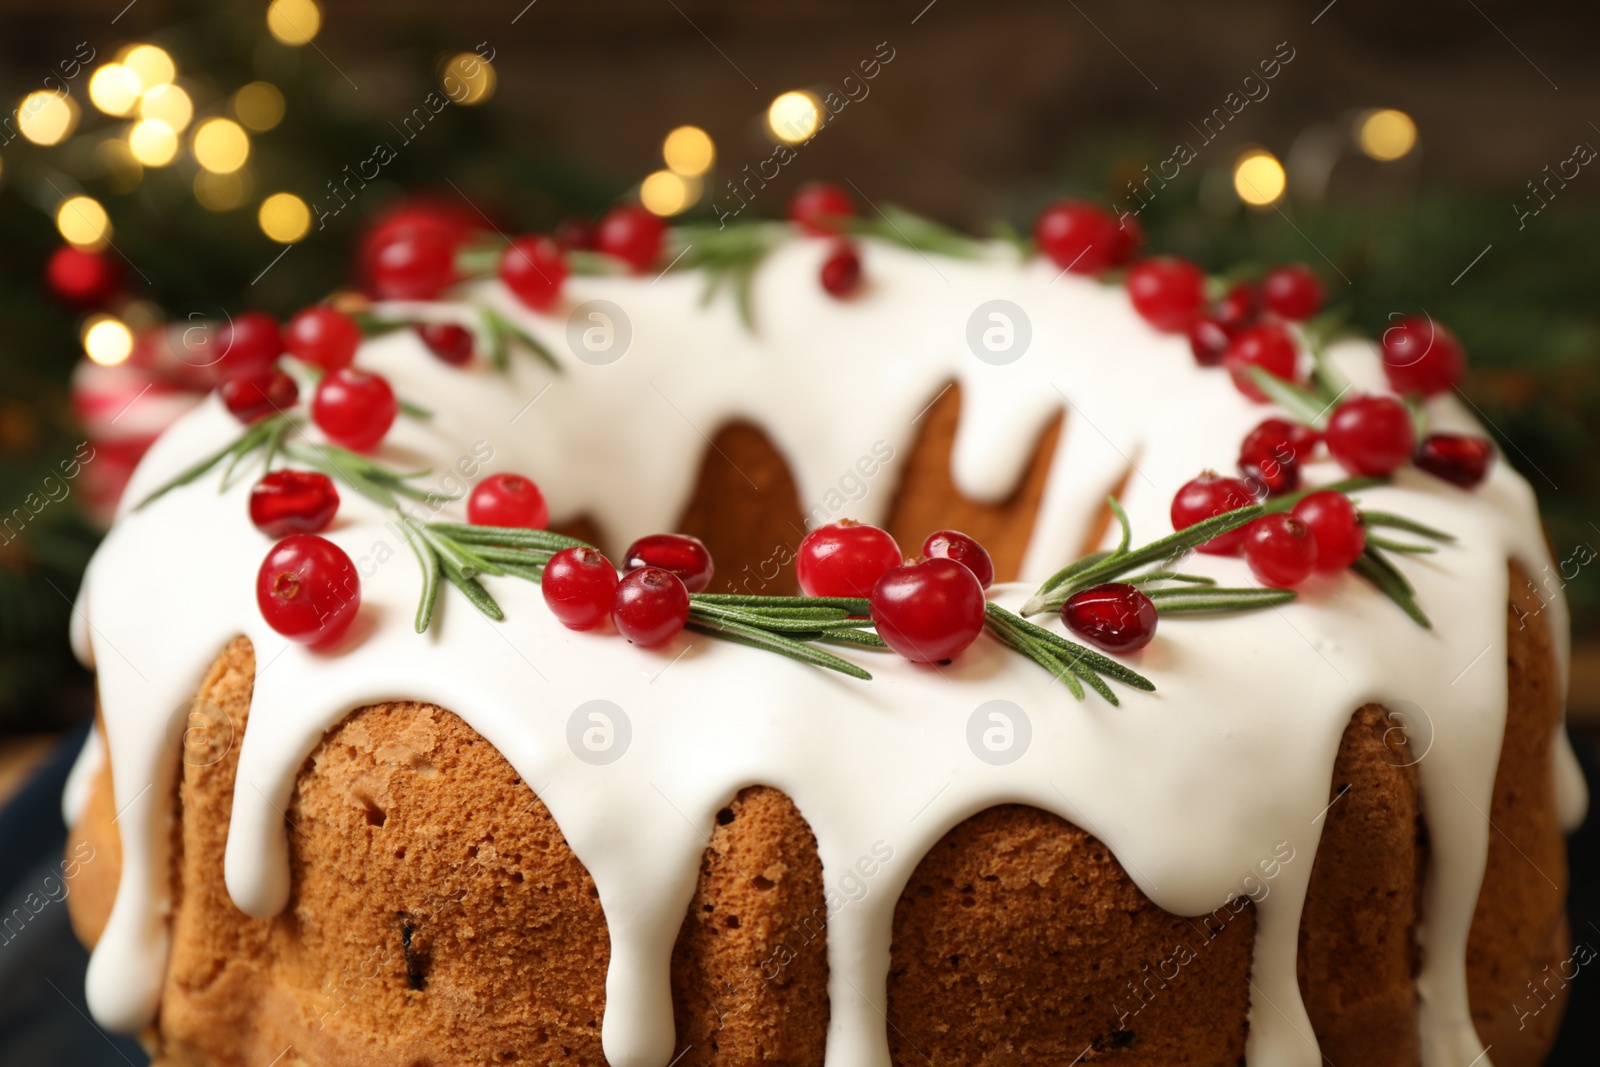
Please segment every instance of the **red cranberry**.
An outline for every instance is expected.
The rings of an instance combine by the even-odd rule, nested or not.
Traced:
[[[1060,614],[1069,629],[1090,644],[1110,653],[1131,653],[1148,645],[1156,631],[1159,616],[1150,598],[1135,586],[1115,582],[1101,585],[1075,594],[1062,606]]]
[[[556,225],[552,235],[557,245],[564,250],[594,250],[596,237],[595,228],[587,219],[573,217],[565,219]]]
[[[541,580],[541,591],[547,606],[563,625],[573,630],[590,630],[600,625],[610,616],[619,582],[617,572],[609,560],[596,549],[588,547],[572,547],[557,552],[546,565]]]
[[[1353,475],[1387,475],[1410,459],[1414,443],[1414,429],[1409,412],[1401,402],[1389,396],[1359,396],[1343,402],[1333,412],[1324,436],[1330,455]]]
[[[952,559],[968,567],[978,579],[981,587],[986,589],[994,582],[994,567],[989,552],[975,539],[959,531],[945,530],[928,535],[923,544],[921,553],[928,558],[947,558]]]
[[[1258,495],[1276,495],[1296,491],[1300,482],[1301,464],[1307,460],[1321,436],[1314,429],[1282,419],[1270,418],[1261,423],[1247,435],[1241,446],[1239,467],[1246,480],[1260,487]]]
[[[1265,402],[1268,397],[1257,387],[1247,368],[1258,366],[1274,376],[1289,382],[1296,381],[1297,351],[1294,340],[1283,326],[1275,323],[1264,323],[1247,329],[1234,338],[1225,352],[1224,361],[1237,387],[1244,395],[1258,402]]]
[[[78,307],[91,307],[103,304],[114,296],[122,281],[122,273],[118,264],[103,253],[84,250],[71,245],[64,245],[51,255],[46,268],[46,280],[51,289],[57,296]]]
[[[419,325],[415,328],[418,336],[433,354],[442,361],[453,366],[462,366],[471,361],[474,353],[474,339],[472,333],[463,326],[452,323],[430,323]]]
[[[544,496],[536,484],[522,475],[511,473],[499,473],[487,477],[474,488],[468,500],[468,521],[475,525],[536,529],[544,530],[548,522],[548,510]]]
[[[1335,490],[1324,490],[1308,494],[1294,506],[1291,513],[1311,530],[1317,546],[1316,571],[1335,572],[1350,566],[1363,552],[1366,542],[1366,531],[1359,512],[1347,496]]]
[[[1493,445],[1486,438],[1452,433],[1434,433],[1424,438],[1413,458],[1414,463],[1424,471],[1465,489],[1470,489],[1482,482],[1494,457]]]
[[[868,597],[879,577],[902,562],[901,552],[893,538],[887,531],[847,519],[812,530],[802,541],[797,554],[796,567],[798,581],[805,595],[837,597]]]
[[[215,337],[218,373],[221,378],[259,374],[273,365],[284,350],[282,334],[277,320],[263,312],[246,312],[230,319],[217,330]]]
[[[298,400],[298,388],[293,378],[279,368],[274,366],[253,374],[231,377],[223,381],[218,391],[227,410],[241,422],[248,424],[292,407]]]
[[[1416,393],[1429,396],[1452,389],[1464,375],[1466,359],[1463,346],[1450,330],[1428,317],[1409,316],[1389,327],[1382,336],[1384,369],[1392,389],[1399,394]]]
[[[399,229],[385,238],[371,253],[370,266],[373,285],[378,296],[384,299],[409,300],[432,300],[457,280],[455,261],[457,238],[444,228],[432,226],[418,226]]]
[[[986,605],[983,590],[972,570],[952,559],[935,558],[893,567],[879,578],[870,595],[871,614],[879,635],[895,651],[912,662],[929,663],[952,659],[972,644],[984,628]]]
[[[1311,426],[1281,418],[1274,417],[1263,420],[1244,439],[1242,450],[1250,450],[1264,446],[1301,463],[1309,461],[1322,438],[1321,433]]]
[[[1256,323],[1258,314],[1257,295],[1253,287],[1248,282],[1241,282],[1232,286],[1212,308],[1210,318],[1229,332],[1231,336]]]
[[[547,237],[534,235],[517,238],[506,250],[499,263],[499,275],[503,282],[524,305],[536,311],[549,311],[558,301],[568,270],[562,251],[555,241]]]
[[[665,222],[639,204],[627,203],[616,207],[606,214],[599,225],[596,236],[596,246],[599,251],[622,259],[637,272],[645,271],[660,255],[666,228]]]
[[[831,295],[841,299],[850,296],[859,289],[862,277],[862,268],[860,256],[851,242],[841,240],[836,242],[821,267],[820,279],[823,289]]]
[[[1125,265],[1133,260],[1145,242],[1144,230],[1134,213],[1122,213],[1117,219],[1117,231],[1115,244],[1112,254],[1112,262],[1115,267]]]
[[[1205,274],[1191,262],[1173,257],[1156,257],[1137,264],[1129,271],[1126,281],[1127,290],[1135,310],[1157,330],[1170,333],[1186,332],[1200,319],[1205,309]]]
[[[1321,310],[1325,299],[1325,290],[1320,278],[1305,265],[1295,264],[1278,267],[1267,275],[1261,286],[1263,300],[1268,310],[1285,320],[1298,321],[1308,319]]]
[[[652,647],[665,643],[680,632],[687,623],[690,606],[689,594],[684,584],[675,574],[658,567],[643,567],[624,576],[618,584],[612,604],[612,618],[619,632],[630,641],[641,646]]]
[[[304,362],[320,367],[325,371],[334,371],[350,366],[362,338],[360,327],[348,315],[324,304],[303,309],[292,318],[284,334],[284,342],[290,354]]]
[[[695,537],[679,534],[655,534],[638,539],[626,550],[623,569],[629,572],[647,566],[667,570],[680,578],[689,592],[702,592],[710,586],[714,571],[714,562],[704,543]]]
[[[1188,335],[1191,351],[1196,361],[1200,366],[1209,367],[1220,365],[1223,361],[1226,350],[1233,336],[1225,327],[1214,318],[1207,317],[1199,320],[1189,328]]]
[[[319,472],[284,469],[268,473],[253,486],[249,502],[249,511],[252,523],[265,534],[279,538],[298,533],[316,533],[326,528],[336,513],[341,500],[331,478]]]
[[[789,218],[808,236],[826,236],[842,232],[847,221],[857,215],[853,199],[846,190],[835,184],[823,182],[812,182],[801,187],[789,204]]]
[[[356,617],[361,601],[359,573],[348,555],[334,543],[314,534],[292,534],[270,549],[259,571],[256,584],[258,606],[267,624],[281,635],[313,647],[328,646],[342,637]]]
[[[1220,476],[1210,470],[1180,488],[1171,505],[1170,516],[1174,530],[1182,530],[1210,518],[1255,503],[1249,485],[1240,479]],[[1235,529],[1212,538],[1196,547],[1199,552],[1218,555],[1230,555],[1236,553],[1244,537],[1244,529]]]
[[[1061,269],[1084,274],[1098,273],[1126,262],[1135,247],[1136,239],[1131,231],[1120,226],[1117,219],[1098,205],[1079,200],[1064,200],[1047,207],[1036,220],[1034,234],[1038,248]]]
[[[312,401],[311,410],[314,422],[335,443],[356,451],[369,451],[380,443],[394,421],[398,410],[397,400],[388,382],[380,375],[349,368],[327,374],[319,384]]]
[[[1302,583],[1312,572],[1318,559],[1318,545],[1309,525],[1292,515],[1275,513],[1261,516],[1246,527],[1243,551],[1250,569],[1263,584],[1279,588],[1289,588]]]

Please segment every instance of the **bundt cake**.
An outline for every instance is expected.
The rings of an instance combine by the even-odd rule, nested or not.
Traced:
[[[1042,671],[1039,648],[1077,635],[1055,615],[1064,565],[1118,545],[1124,515],[1138,546],[1174,533],[1173,495],[1203,469],[1231,467],[1243,435],[1269,414],[1296,414],[1290,390],[1247,397],[1259,374],[1202,365],[1184,334],[1116,286],[994,241],[950,251],[892,233],[856,239],[860,284],[841,298],[817,282],[837,243],[758,225],[766,245],[733,273],[693,254],[663,273],[578,269],[536,299],[495,279],[462,283],[440,300],[378,302],[352,315],[369,329],[356,363],[391,385],[403,409],[380,443],[342,451],[334,421],[278,415],[243,448],[239,395],[214,395],[168,430],[142,462],[80,595],[75,644],[97,672],[101,715],[65,797],[80,881],[69,898],[78,935],[93,948],[87,998],[100,1025],[142,1035],[158,1063],[191,1067],[508,1064],[1165,1065],[1514,1067],[1542,1062],[1563,1010],[1565,828],[1587,802],[1562,726],[1567,626],[1530,487],[1502,462],[1470,489],[1410,464],[1354,489],[1373,544],[1437,547],[1312,576],[1286,595],[1210,604],[1152,591],[1161,627],[1141,650]],[[989,629],[957,655],[920,662],[877,647],[857,610],[779,601],[862,638],[825,646],[863,679],[712,624],[793,594],[804,539],[847,518],[885,529],[909,555],[934,530],[959,529],[986,547],[999,582],[986,591]],[[699,537],[716,566],[703,597],[689,626],[659,644],[562,626],[508,528],[470,541],[464,493],[496,471],[536,480],[556,528],[621,560],[630,539],[668,529]],[[359,610],[313,605],[350,629],[318,645],[287,638],[256,587],[269,547],[248,503],[263,464],[331,472],[343,496],[325,535],[359,575]],[[1354,395],[1389,391],[1378,346],[1273,326]],[[1199,589],[1260,592],[1249,557],[1198,553],[1176,566]],[[480,354],[465,364],[437,357],[416,323],[465,325]],[[1416,405],[1434,432],[1483,432],[1448,389]],[[1294,465],[1306,489],[1341,482],[1347,471],[1319,447]],[[342,370],[290,363],[302,391]],[[1003,628],[1028,608],[1044,631]]]

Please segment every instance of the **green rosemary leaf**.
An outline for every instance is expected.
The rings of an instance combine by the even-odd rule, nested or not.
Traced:
[[[492,329],[501,335],[502,345],[509,339],[526,348],[557,373],[563,372],[563,368],[551,350],[539,340],[512,321],[491,308],[482,308],[484,317],[491,325]]]
[[[1075,643],[1032,623],[990,601],[986,607],[987,617],[999,620],[1006,625],[1049,646],[1066,661],[1084,664],[1096,671],[1108,675],[1133,687],[1147,691],[1154,691],[1154,684],[1132,669],[1084,646]]]
[[[1127,583],[1138,586],[1158,581],[1173,581],[1202,586],[1215,586],[1215,579],[1207,576],[1195,575],[1168,570],[1156,570],[1122,579]]]
[[[411,520],[401,518],[399,525],[408,545],[416,556],[423,575],[423,585],[415,620],[415,631],[420,634],[426,631],[431,621],[437,598],[440,570],[438,560],[431,547]]]
[[[849,661],[783,636],[726,619],[709,619],[692,611],[688,627],[712,636],[779,653],[802,662],[829,669],[863,680],[872,680],[870,673]]]
[[[982,244],[966,236],[898,206],[890,204],[879,210],[879,216],[854,219],[847,228],[850,232],[876,237],[901,244],[916,251],[966,259],[978,258],[982,251]]]
[[[495,621],[502,621],[504,617],[503,612],[496,601],[475,578],[464,573],[453,561],[446,557],[441,557],[439,561],[446,578],[466,595],[469,601],[485,615]]]
[[[1283,408],[1299,421],[1318,428],[1325,426],[1326,403],[1305,389],[1279,378],[1259,366],[1252,365],[1247,370],[1253,382],[1270,400]]]
[[[866,616],[870,614],[870,602],[865,598],[790,596],[768,596],[736,594],[692,593],[690,599],[692,604],[700,603],[751,608],[783,609],[792,608],[833,608],[842,610],[852,615]]]
[[[542,568],[555,553],[550,551],[535,549],[516,548],[496,545],[473,545],[472,550],[476,555],[499,564],[523,567]]]
[[[284,419],[274,431],[268,434],[262,468],[264,474],[271,472],[273,462],[281,449],[285,435],[292,425],[288,419]]]
[[[1120,526],[1121,536],[1119,543],[1112,552],[1115,557],[1127,552],[1131,541],[1131,523],[1125,511],[1115,496],[1108,496],[1107,501]]]
[[[301,441],[286,441],[283,448],[286,455],[343,482],[363,495],[388,509],[398,509],[398,501],[390,488],[370,478],[366,471],[371,462],[357,456],[360,462],[352,462],[338,453],[345,451],[334,446],[320,446]]]
[[[1077,575],[1103,562],[1113,554],[1109,551],[1098,551],[1086,555],[1059,570],[1041,584],[1039,592],[1029,601],[1030,605],[1047,591],[1053,591],[1064,586]],[[1026,604],[1023,609],[1023,614],[1035,614]]]
[[[739,265],[732,270],[732,282],[734,290],[735,304],[742,324],[748,332],[754,334],[756,330],[753,308],[752,291],[755,263]]]
[[[1362,510],[1362,517],[1366,527],[1390,527],[1413,533],[1443,543],[1454,543],[1457,537],[1446,532],[1405,517],[1386,512]]]
[[[1014,249],[1019,262],[1025,262],[1032,258],[1036,250],[1034,241],[1022,233],[1013,224],[1006,220],[998,220],[990,225],[989,232],[991,237],[1009,245]]]
[[[1414,440],[1421,443],[1429,434],[1429,416],[1423,400],[1419,395],[1409,394],[1402,397],[1402,403],[1410,417],[1414,433]]]
[[[1366,550],[1352,565],[1352,569],[1370,582],[1391,599],[1408,615],[1425,629],[1431,629],[1431,621],[1416,603],[1413,589],[1405,579],[1379,551],[1369,544]]]
[[[355,322],[364,337],[368,338],[377,337],[404,329],[412,328],[420,324],[413,320],[381,318],[368,311],[351,312],[349,317]]]
[[[1120,700],[1105,681],[1095,672],[1084,665],[1079,661],[1071,660],[1058,656],[1062,663],[1086,684],[1093,688],[1113,706],[1120,706]]]
[[[806,616],[787,616],[753,613],[731,608],[700,604],[691,609],[699,616],[711,621],[726,620],[757,628],[790,633],[820,633],[834,630],[857,629],[871,625],[870,620],[844,618],[822,619]]]
[[[1299,502],[1314,492],[1327,491],[1341,492],[1347,495],[1365,489],[1389,484],[1390,479],[1382,476],[1357,476],[1338,481],[1322,486],[1310,487],[1270,499],[1264,506],[1266,513],[1288,512]]]
[[[480,319],[483,324],[483,332],[488,343],[488,355],[491,366],[500,371],[506,371],[509,367],[509,349],[506,336],[500,326],[505,320],[487,307],[479,307]]]
[[[599,276],[614,276],[628,273],[627,265],[620,260],[607,254],[592,251],[575,249],[567,251],[567,263],[570,270],[574,275]]]
[[[433,419],[435,415],[433,411],[420,405],[404,399],[398,399],[398,409],[409,417],[424,421]]]
[[[485,243],[458,249],[453,263],[462,276],[470,278],[495,273],[505,253],[504,249],[497,243]]]
[[[569,547],[592,548],[587,542],[550,531],[440,522],[428,523],[428,528],[463,545],[491,545],[512,548],[536,549],[553,553]]]
[[[1292,590],[1249,587],[1234,588],[1218,587],[1197,588],[1165,588],[1146,591],[1159,614],[1238,611],[1270,607],[1294,600],[1297,594]]]
[[[821,632],[817,639],[822,642],[839,644],[879,650],[889,650],[888,644],[874,632],[855,629],[841,629]]]
[[[997,619],[991,617],[986,620],[987,628],[1002,642],[1035,662],[1067,685],[1068,689],[1079,702],[1085,699],[1084,690],[1074,673],[1048,650]]]
[[[448,567],[452,565],[466,578],[474,578],[481,574],[499,575],[504,573],[499,565],[480,556],[470,549],[426,527],[422,527],[421,532],[440,557],[441,561]]]
[[[201,477],[224,459],[234,454],[249,437],[252,430],[247,430],[244,435],[185,469],[173,478],[150,493],[133,510],[141,510],[173,489],[191,483]]]
[[[286,420],[286,416],[280,415],[264,419],[252,425],[239,440],[223,472],[220,490],[225,491],[232,486],[235,471],[247,456],[266,445],[276,427]]]
[[[1433,554],[1438,552],[1438,546],[1402,542],[1393,540],[1369,533],[1366,539],[1367,544],[1389,551],[1406,554]]]

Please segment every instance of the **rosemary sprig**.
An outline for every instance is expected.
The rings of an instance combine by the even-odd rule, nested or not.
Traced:
[[[676,250],[672,270],[704,270],[705,281],[700,302],[707,306],[725,286],[731,288],[741,321],[748,330],[755,332],[754,314],[751,300],[751,287],[756,268],[787,234],[789,228],[781,224],[760,222],[722,228],[708,223],[675,227],[672,236]]]
[[[268,417],[248,426],[238,438],[221,449],[204,457],[147,495],[133,510],[141,510],[173,489],[196,481],[224,460],[230,460],[230,469],[245,457],[268,444],[280,431],[278,427],[289,422],[288,417],[280,414]]]
[[[1079,682],[1088,684],[1115,706],[1120,702],[1101,676],[1108,676],[1137,689],[1154,692],[1154,684],[1137,672],[1111,659],[1026,620],[996,603],[990,602],[986,605],[986,627],[995,636],[1064,681],[1077,699],[1083,700],[1084,692]]]
[[[1442,543],[1452,543],[1456,541],[1455,536],[1446,532],[1405,517],[1386,512],[1366,510],[1362,509],[1363,521],[1367,527],[1389,527],[1406,531]]]
[[[506,370],[509,365],[509,353],[513,343],[528,350],[558,374],[563,370],[562,366],[548,347],[492,307],[480,306],[479,311],[485,337],[488,343],[491,364],[498,370]]]
[[[1203,587],[1168,587],[1145,590],[1158,614],[1195,613],[1233,611],[1272,607],[1295,600],[1294,590],[1253,587]]]
[[[1272,374],[1261,367],[1252,365],[1248,368],[1248,372],[1256,387],[1272,401],[1287,411],[1295,420],[1320,429],[1325,429],[1331,400],[1300,386]]]
[[[978,258],[984,252],[982,243],[938,223],[893,204],[887,204],[874,216],[861,217],[850,221],[847,230],[858,235],[871,236],[900,244],[915,251],[964,259]]]
[[[1351,566],[1354,571],[1370,582],[1391,599],[1409,616],[1425,629],[1432,629],[1431,621],[1416,602],[1414,589],[1382,551],[1369,541],[1364,551]]]

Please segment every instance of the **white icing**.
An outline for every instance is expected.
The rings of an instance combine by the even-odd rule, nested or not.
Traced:
[[[255,607],[252,581],[268,543],[247,521],[244,483],[219,496],[215,473],[118,522],[92,563],[82,600],[100,682],[125,859],[118,897],[89,971],[88,1000],[102,1025],[131,1032],[152,1019],[165,966],[174,719],[229,636],[252,640],[258,667],[249,731],[243,737],[225,867],[229,894],[250,915],[275,915],[290,895],[284,820],[298,769],[326,731],[355,707],[396,697],[434,702],[464,717],[534,786],[597,885],[613,943],[602,1042],[614,1067],[664,1067],[675,1053],[667,966],[716,812],[744,784],[771,784],[790,795],[814,831],[830,888],[881,842],[894,856],[829,923],[830,1064],[886,1065],[885,992],[894,904],[918,860],[950,827],[997,802],[1024,802],[1059,814],[1103,839],[1149,898],[1179,915],[1211,912],[1284,841],[1295,850],[1259,904],[1248,1059],[1254,1067],[1311,1067],[1321,1061],[1294,977],[1297,932],[1339,742],[1353,710],[1368,701],[1409,700],[1424,710],[1433,741],[1420,765],[1432,846],[1423,938],[1421,1033],[1426,1067],[1458,1067],[1483,1053],[1468,1014],[1463,954],[1487,850],[1487,812],[1506,711],[1506,558],[1537,570],[1548,561],[1530,488],[1503,463],[1471,494],[1412,470],[1364,500],[1458,533],[1460,544],[1402,565],[1438,626],[1429,633],[1356,577],[1319,580],[1283,610],[1166,623],[1136,662],[1159,690],[1078,704],[1044,672],[986,638],[942,669],[861,653],[876,679],[864,683],[729,643],[688,635],[659,652],[559,627],[531,584],[488,578],[508,617],[494,625],[447,587],[427,636],[410,628],[420,581],[414,560],[379,508],[349,491],[330,536],[363,567],[363,616],[338,653],[312,653],[269,630]],[[779,247],[754,277],[755,334],[743,328],[726,296],[702,309],[699,276],[569,279],[564,306],[549,317],[523,312],[496,283],[471,294],[514,318],[561,357],[564,375],[518,354],[508,374],[443,366],[407,330],[366,344],[360,361],[439,414],[430,424],[401,418],[382,456],[447,472],[481,440],[495,451],[489,470],[520,470],[538,479],[558,516],[593,515],[616,544],[673,524],[712,434],[735,417],[757,422],[784,453],[809,510],[881,439],[904,456],[927,404],[952,379],[963,391],[953,473],[964,494],[994,500],[1013,487],[1043,426],[1060,409],[1068,412],[1023,575],[1032,584],[1076,554],[1103,496],[1135,462],[1122,497],[1141,542],[1168,532],[1171,493],[1203,466],[1229,467],[1243,432],[1263,415],[1217,371],[1197,368],[1183,340],[1152,334],[1120,291],[1034,263],[937,261],[875,241],[864,248],[867,292],[843,304],[825,297],[815,279],[824,243],[798,240]],[[239,431],[214,398],[177,423],[152,449],[128,489],[130,503]],[[615,301],[632,321],[632,347],[609,367],[580,363],[566,344],[567,311],[590,298]],[[997,296],[1024,307],[1033,327],[1028,354],[1004,367],[977,360],[964,340],[971,310]],[[582,762],[566,744],[568,715],[592,698],[616,702],[631,720],[632,747],[608,767]],[[1000,698],[1022,707],[1032,727],[1031,747],[1006,767],[980,761],[967,746],[968,720],[979,705]],[[883,519],[899,472],[893,462],[844,513],[866,521]],[[1382,383],[1371,346],[1346,344],[1334,356],[1360,384]],[[1186,566],[1230,584],[1251,584],[1242,560],[1199,556]],[[1554,755],[1567,818],[1586,804],[1563,742]],[[1477,428],[1448,396],[1431,404],[1436,426]],[[1565,646],[1566,618],[1557,600],[1548,621]],[[1313,484],[1340,476],[1324,462],[1307,470]],[[993,594],[1016,608],[1031,584]]]

